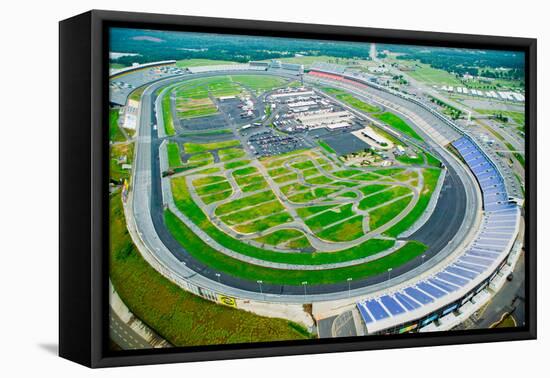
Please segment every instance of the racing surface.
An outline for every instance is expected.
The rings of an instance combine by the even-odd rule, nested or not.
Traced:
[[[436,154],[444,162],[448,169],[444,184],[436,207],[433,213],[426,223],[412,235],[406,238],[420,241],[429,246],[424,258],[419,257],[392,269],[392,282],[405,279],[405,274],[437,255],[453,238],[464,221],[467,208],[467,198],[461,178],[451,164],[447,164],[447,158],[441,154]],[[142,97],[142,108],[148,108],[148,112],[141,109],[142,115],[149,114],[149,119],[140,119],[141,127],[149,127],[151,131],[151,144],[150,155],[151,166],[150,211],[154,228],[160,240],[178,260],[197,274],[216,282],[237,289],[259,293],[259,288],[256,282],[245,280],[222,273],[220,277],[216,276],[218,272],[197,260],[186,251],[172,236],[164,224],[160,166],[159,159],[159,147],[162,140],[158,136],[157,130],[151,126],[156,123],[154,108],[155,96],[151,90],[149,95]],[[262,287],[263,294],[287,295],[304,296],[304,286],[275,285],[264,283]],[[307,285],[307,295],[348,292],[348,282],[341,283],[318,285]],[[379,284],[390,284],[387,273],[355,280],[351,283],[351,289],[364,288]],[[175,81],[189,78],[195,78],[200,75],[187,75],[183,78],[173,79]],[[155,89],[167,83],[155,83],[151,88]],[[220,76],[228,73],[215,73]]]

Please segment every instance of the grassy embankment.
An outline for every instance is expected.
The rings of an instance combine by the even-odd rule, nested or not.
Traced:
[[[136,316],[172,344],[176,346],[191,346],[251,342],[262,342],[284,340],[305,339],[313,337],[302,325],[283,319],[263,317],[244,311],[213,303],[185,291],[161,275],[144,260],[134,245],[126,228],[120,195],[114,195],[111,199],[109,271],[111,280],[117,292],[124,302]]]

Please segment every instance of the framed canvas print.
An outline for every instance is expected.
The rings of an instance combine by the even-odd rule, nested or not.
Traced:
[[[536,41],[532,39],[101,11],[92,11],[60,22],[60,355],[91,367],[97,367],[526,339],[536,338],[536,175]]]

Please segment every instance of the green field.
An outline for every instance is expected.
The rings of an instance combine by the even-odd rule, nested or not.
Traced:
[[[261,237],[254,239],[259,243],[272,245],[276,246],[280,244],[288,241],[295,238],[303,237],[304,235],[302,232],[294,229],[281,229]]]
[[[320,214],[307,219],[305,222],[312,231],[315,232],[319,231],[325,227],[329,225],[351,217],[356,214],[352,210],[352,204],[346,204],[330,210],[324,212]]]
[[[349,219],[344,222],[338,224],[327,228],[317,234],[321,239],[329,241],[338,242],[351,241],[356,239],[364,235],[362,224],[363,222],[363,216],[360,215]]]
[[[171,110],[170,101],[170,96],[166,92],[161,102],[162,106],[162,112],[165,132],[168,136],[175,135],[175,129]]]
[[[227,161],[236,159],[244,157],[246,154],[243,149],[237,148],[228,148],[224,149],[218,150],[218,154],[220,158],[220,161],[224,162]]]
[[[409,194],[413,194],[409,188],[398,186],[392,188],[388,190],[378,192],[370,195],[361,200],[359,205],[359,209],[363,210],[377,206],[397,198]]]
[[[407,206],[411,201],[413,197],[409,196],[398,200],[383,206],[377,208],[369,212],[370,219],[369,220],[369,225],[371,230],[374,230],[382,226],[390,221],[401,213]]]
[[[263,317],[244,311],[213,303],[185,291],[161,275],[143,259],[134,245],[127,231],[120,195],[116,195],[110,198],[110,230],[109,271],[110,279],[116,291],[132,313],[174,346],[215,345],[231,343],[242,343],[252,341],[270,341],[304,339],[313,337],[303,326],[283,319]]]
[[[250,160],[238,160],[240,161],[235,161],[229,162],[224,164],[224,168],[230,170],[228,169],[233,169],[246,166],[247,165],[250,163]]]
[[[442,170],[432,168],[423,170],[424,184],[417,203],[409,213],[400,221],[385,232],[386,235],[396,237],[403,232],[410,228],[424,213],[429,203],[438,181],[441,171]]]
[[[178,167],[183,165],[180,154],[180,149],[178,144],[174,142],[168,142],[167,146],[167,151],[168,157],[169,167],[172,168]]]
[[[461,81],[454,75],[444,70],[433,68],[429,65],[418,62],[400,61],[404,64],[407,64],[415,69],[412,71],[408,71],[407,74],[414,79],[427,84],[434,85],[454,85],[452,86],[462,85]]]
[[[237,140],[230,140],[226,141],[207,143],[194,143],[190,142],[184,143],[184,147],[185,153],[191,154],[204,152],[229,147],[237,146],[241,143]]]
[[[281,253],[258,248],[235,239],[221,231],[220,229],[213,225],[201,209],[191,198],[185,184],[185,179],[181,177],[172,179],[172,189],[177,207],[199,227],[220,244],[232,250],[248,256],[270,261],[282,263],[307,265],[314,264],[323,264],[353,260],[374,254],[391,247],[394,241],[371,239],[354,247],[336,252],[325,253],[321,252],[309,253]],[[235,202],[242,202],[242,198],[217,207],[223,209],[225,214],[242,209],[242,204],[234,205]],[[348,222],[343,222],[340,227],[334,227],[326,233],[330,236],[348,232],[345,226]],[[257,195],[248,197],[256,197],[254,203],[266,203],[267,196],[263,194],[263,198]],[[197,236],[191,232],[188,237],[196,239],[201,243],[205,243]],[[182,223],[177,217],[170,213],[174,220],[174,224]],[[273,195],[269,201],[273,202]],[[216,251],[219,256],[223,254]],[[285,217],[287,213],[282,213]],[[263,193],[271,193],[268,191]]]
[[[225,255],[213,249],[199,238],[174,215],[167,209],[165,215],[165,221],[168,228],[177,241],[196,258],[212,268],[225,274],[239,277],[254,281],[261,280],[266,283],[300,285],[305,281],[311,284],[319,284],[340,282],[350,278],[357,279],[379,274],[386,272],[389,267],[396,267],[418,256],[426,250],[426,246],[416,242],[409,242],[403,247],[389,255],[370,262],[343,268],[323,270],[292,270],[274,269],[248,264]],[[315,254],[293,253],[285,253],[271,252],[276,256],[283,257],[288,255],[316,257],[322,259],[331,256],[344,256],[344,252],[336,253],[319,253]],[[359,257],[358,251],[366,252],[370,256],[375,249],[372,245],[366,247],[362,245],[349,249],[347,253]],[[257,248],[256,249],[264,253],[261,258],[267,260],[265,256],[267,251]],[[376,243],[387,243],[387,240],[376,240]],[[383,244],[383,250],[387,249],[387,244]]]
[[[237,82],[242,85],[249,89],[258,93],[264,92],[279,87],[283,86],[287,81],[282,78],[277,76],[257,75],[232,75],[231,77],[233,81]]]
[[[420,141],[423,141],[422,137],[416,133],[412,127],[407,124],[404,120],[397,116],[392,113],[384,112],[385,113],[375,114],[373,116],[393,128],[411,137]]]
[[[372,105],[360,100],[347,92],[339,89],[328,87],[323,88],[323,92],[324,91],[334,96],[339,100],[356,109],[363,112],[371,113],[380,112],[380,108],[376,106]]]
[[[131,170],[122,169],[121,163],[119,163],[118,159],[126,156],[126,163],[131,165],[133,161],[134,149],[134,143],[121,143],[110,146],[110,170],[109,174],[111,179],[120,182],[125,179],[128,180],[131,178]]]
[[[126,139],[120,128],[118,124],[119,116],[119,109],[110,109],[109,112],[109,140],[112,141],[116,142],[121,141],[125,141]]]

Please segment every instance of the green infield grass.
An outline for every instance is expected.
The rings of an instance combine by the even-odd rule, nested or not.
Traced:
[[[358,207],[362,210],[365,210],[369,208],[375,207],[399,197],[409,194],[412,194],[411,190],[406,187],[398,186],[392,188],[388,190],[378,192],[370,195],[361,200]]]
[[[387,124],[391,127],[411,137],[420,141],[423,141],[423,138],[417,134],[415,130],[410,126],[402,119],[396,115],[388,112],[373,115],[374,117]]]
[[[349,219],[333,226],[326,228],[317,234],[318,237],[324,240],[336,242],[352,241],[364,235],[362,224],[363,222],[363,218],[362,214],[357,216]]]
[[[234,169],[246,166],[249,164],[250,164],[250,160],[245,160],[247,159],[243,160],[229,162],[224,164],[224,168],[228,170],[230,169]]]
[[[253,281],[261,280],[266,283],[294,285],[301,286],[303,281],[312,284],[324,284],[342,282],[349,278],[357,279],[385,273],[389,267],[396,267],[418,256],[426,250],[426,246],[417,242],[409,242],[404,246],[387,256],[365,263],[337,269],[315,270],[288,270],[263,267],[246,263],[223,254],[212,248],[199,238],[172,213],[166,209],[165,214],[165,221],[169,230],[179,243],[196,258],[205,264],[227,275],[239,277]],[[300,259],[304,258],[322,260],[316,264],[326,264],[335,256],[349,261],[349,253],[353,256],[352,261],[365,254],[369,256],[390,248],[394,242],[390,240],[371,239],[357,246],[338,253],[284,253],[268,251],[256,248],[260,251],[269,252],[261,258],[265,258],[268,254],[287,260],[290,255]],[[376,244],[382,244],[376,253]]]
[[[168,142],[168,144],[166,145],[168,157],[169,167],[172,168],[178,167],[183,165],[180,154],[180,150],[179,145],[175,142]]]
[[[240,145],[240,142],[237,140],[229,140],[227,141],[216,142],[206,143],[194,143],[190,142],[184,143],[184,148],[186,153],[190,154],[204,152],[219,149],[236,146]]]
[[[387,230],[385,232],[386,235],[396,237],[403,232],[410,228],[422,215],[426,209],[429,203],[438,181],[441,171],[440,169],[431,168],[431,169],[423,169],[424,184],[417,203],[413,208],[403,219]]]
[[[377,208],[369,212],[369,226],[371,230],[374,230],[389,222],[401,213],[405,209],[412,199],[412,196],[408,196],[383,206]]]

